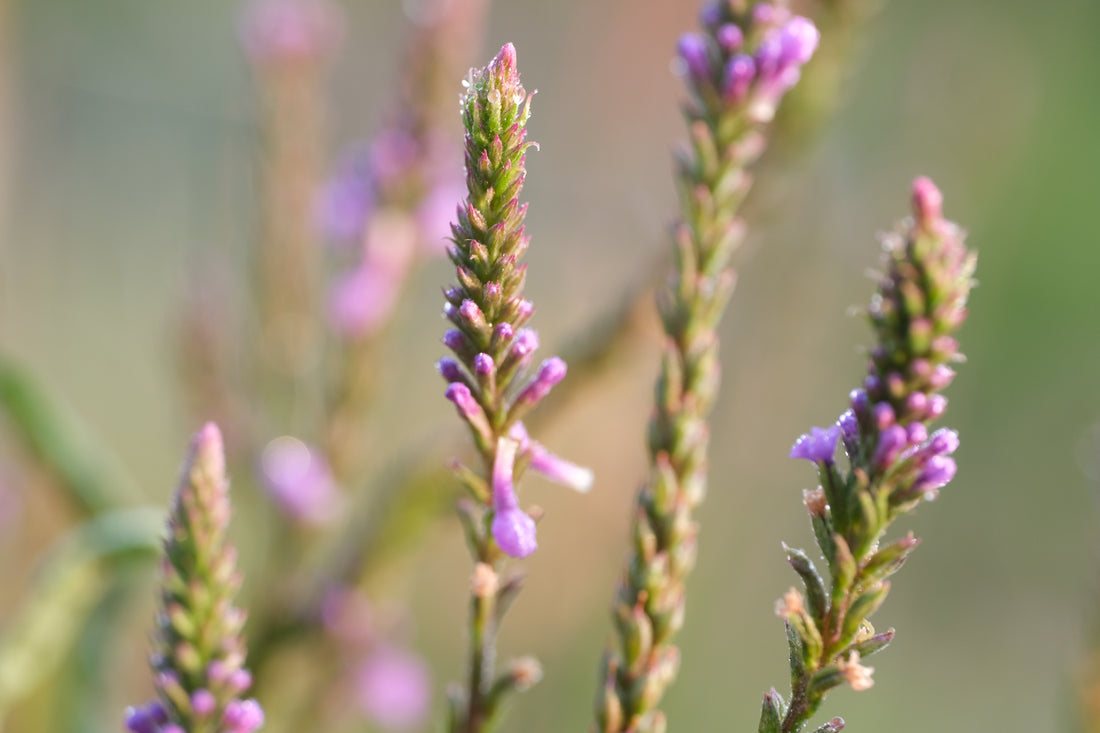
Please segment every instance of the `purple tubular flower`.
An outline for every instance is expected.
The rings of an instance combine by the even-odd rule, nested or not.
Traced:
[[[958,433],[953,430],[941,428],[933,433],[929,442],[929,449],[937,455],[949,455],[954,453],[958,448],[960,443]]]
[[[859,428],[858,421],[853,411],[850,409],[842,413],[838,419],[836,424],[840,429],[842,438],[845,442],[857,440],[859,436]]]
[[[483,353],[478,353],[474,360],[474,365],[475,373],[481,376],[487,376],[493,373],[495,369],[495,364],[493,359],[489,354]]]
[[[473,396],[469,388],[461,382],[450,383],[445,393],[445,397],[454,403],[461,417],[468,421],[481,420],[486,420],[484,411],[481,406]]]
[[[538,374],[528,384],[518,396],[516,400],[516,405],[532,405],[540,401],[548,394],[552,387],[562,380],[565,376],[567,371],[567,364],[558,357],[552,357],[541,363]]]
[[[163,725],[168,722],[168,713],[161,703],[157,701],[152,701],[143,706],[127,708],[125,714],[125,724],[130,733],[159,733]]]
[[[907,429],[908,442],[912,445],[918,445],[924,443],[928,438],[927,429],[923,423],[915,422],[909,425]]]
[[[757,67],[756,61],[750,56],[742,54],[732,56],[726,65],[722,93],[724,98],[731,103],[736,103],[744,99],[756,75]]]
[[[191,694],[191,705],[193,713],[201,718],[209,716],[216,708],[217,702],[213,694],[207,689],[200,688]]]
[[[911,491],[916,492],[921,492],[925,493],[934,492],[943,487],[953,479],[957,470],[957,465],[954,459],[948,456],[938,455],[930,458],[915,480]]]
[[[880,433],[873,459],[873,464],[879,468],[886,468],[893,462],[908,443],[908,433],[902,426],[894,424]]]
[[[827,428],[812,427],[810,434],[804,434],[798,438],[790,450],[789,457],[804,459],[819,463],[833,463],[837,441],[841,432],[840,427],[834,425]]]
[[[896,416],[892,406],[888,403],[879,403],[874,406],[873,413],[876,425],[880,430],[884,430],[892,425],[896,423]]]
[[[820,39],[820,33],[814,24],[809,20],[801,16],[795,16],[783,26],[780,32],[781,55],[780,63],[786,66],[801,66],[805,64],[812,58]]]
[[[592,471],[559,457],[552,453],[539,443],[530,438],[522,422],[516,422],[508,434],[519,443],[519,453],[529,459],[530,468],[553,482],[566,486],[582,493],[589,492],[594,481],[594,475]]]
[[[464,351],[466,347],[466,340],[464,335],[456,329],[448,329],[444,334],[442,341],[444,345],[457,353]]]
[[[752,110],[755,118],[762,121],[770,120],[774,115],[776,107],[784,93],[800,79],[800,69],[812,56],[818,44],[819,32],[810,20],[797,15],[784,22],[782,26],[769,31],[757,46],[755,57],[758,74],[758,84],[754,99]],[[758,5],[757,10],[766,6]]]
[[[723,51],[728,54],[732,54],[740,50],[744,42],[744,38],[742,30],[737,26],[733,24],[725,24],[719,28],[716,34],[716,38]]]
[[[513,486],[514,465],[518,448],[517,441],[503,437],[498,440],[492,475],[492,499],[494,514],[491,529],[494,538],[502,550],[509,555],[519,558],[528,556],[537,549],[536,528],[532,518],[520,510]]]
[[[264,720],[264,713],[258,702],[252,698],[245,700],[234,700],[228,704],[223,715],[222,723],[228,733],[252,733],[262,727]]]
[[[443,357],[437,362],[436,366],[438,373],[449,383],[462,381],[464,377],[460,364],[453,357]]]
[[[710,76],[711,70],[706,41],[701,35],[691,32],[682,34],[677,45],[677,51],[680,58],[684,63],[689,75],[696,80],[707,80]]]
[[[512,353],[521,359],[525,358],[532,354],[539,347],[539,339],[536,331],[529,328],[521,328],[516,334],[515,339],[512,345]]]

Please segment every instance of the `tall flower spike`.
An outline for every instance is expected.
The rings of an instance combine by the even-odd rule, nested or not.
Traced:
[[[208,423],[195,435],[183,467],[169,516],[161,572],[161,592],[150,665],[154,674],[157,700],[142,707],[126,710],[126,726],[134,733],[168,733],[182,729],[192,733],[251,733],[263,724],[263,713],[256,701],[239,699],[251,685],[251,677],[244,667],[246,652],[242,632],[246,614],[232,603],[240,584],[234,548],[225,540],[231,514],[221,433],[213,423]]]
[[[762,4],[714,0],[703,9],[703,32],[685,34],[678,43],[678,59],[690,96],[683,108],[689,128],[690,147],[676,158],[682,220],[674,228],[676,267],[658,304],[668,339],[656,389],[657,401],[649,427],[650,479],[637,495],[630,553],[614,603],[617,647],[605,656],[596,708],[596,729],[602,733],[663,731],[666,723],[657,705],[676,674],[679,658],[672,641],[684,622],[686,580],[694,565],[697,529],[693,515],[706,490],[708,417],[717,396],[719,377],[717,325],[734,286],[730,258],[744,237],[744,224],[736,215],[752,181],[747,171],[765,148],[765,128],[784,92],[797,81],[799,70],[816,48],[817,32],[810,21]],[[829,431],[802,448],[810,460],[830,460],[838,435]]]
[[[822,486],[805,494],[814,533],[829,570],[829,588],[806,553],[785,546],[790,564],[805,584],[807,604],[796,613],[784,613],[790,650],[793,687],[789,704],[773,691],[766,695],[760,730],[765,733],[795,733],[815,713],[828,690],[845,682],[857,692],[872,687],[872,670],[860,661],[889,644],[894,630],[876,634],[868,619],[884,601],[889,589],[889,577],[900,568],[919,541],[911,534],[887,544],[882,539],[894,518],[937,494],[956,474],[953,455],[959,444],[956,432],[940,428],[929,435],[927,424],[942,415],[947,400],[939,393],[955,374],[946,364],[959,358],[954,334],[964,320],[976,257],[966,249],[960,228],[942,218],[942,195],[927,178],[917,178],[912,187],[913,216],[884,238],[884,272],[867,314],[876,336],[864,388],[851,392],[850,407],[831,429],[817,429],[799,439],[790,455],[816,461]],[[838,434],[849,458],[849,471],[843,472],[831,458]]]
[[[566,374],[565,362],[553,356],[531,371],[529,364],[539,339],[526,325],[533,313],[533,305],[521,296],[527,267],[519,263],[530,242],[523,225],[527,206],[518,202],[525,176],[526,151],[535,144],[526,140],[526,125],[530,112],[530,97],[520,82],[514,46],[506,44],[486,68],[470,71],[462,104],[465,139],[466,200],[458,205],[448,255],[456,267],[457,284],[445,290],[444,318],[452,324],[442,340],[455,356],[439,361],[438,370],[449,383],[445,393],[469,427],[481,459],[482,473],[460,466],[458,473],[475,499],[461,506],[472,554],[482,574],[497,573],[504,556],[523,557],[536,550],[535,520],[521,509],[514,489],[527,464],[563,482],[584,489],[592,482],[586,470],[555,457],[528,437],[519,419],[538,404]],[[450,733],[473,733],[488,729],[506,693],[527,688],[506,671],[493,680],[493,663],[499,596],[515,594],[511,584],[497,592],[472,592],[471,654],[468,690],[452,699]]]

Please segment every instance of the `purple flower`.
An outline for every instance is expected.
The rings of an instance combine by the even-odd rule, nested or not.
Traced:
[[[204,688],[200,688],[191,694],[191,707],[194,714],[200,718],[204,718],[212,714],[216,710],[217,702],[213,694],[208,690]]]
[[[493,433],[486,414],[483,408],[473,395],[469,387],[464,382],[452,382],[445,392],[445,397],[454,403],[459,414],[482,439],[491,444]]]
[[[724,98],[731,103],[740,102],[746,95],[756,75],[756,63],[752,57],[744,54],[738,54],[730,58],[725,70],[725,78],[722,91]]]
[[[340,333],[349,338],[364,338],[376,332],[390,317],[415,252],[416,231],[409,217],[400,214],[388,213],[372,217],[363,238],[363,257],[359,264],[336,281],[329,293],[329,316],[331,324]]]
[[[465,183],[456,176],[456,180],[450,180],[434,185],[422,200],[415,214],[415,218],[419,229],[422,250],[429,256],[444,255],[447,250],[448,238],[450,234],[450,223],[455,213],[456,207],[465,195]]]
[[[771,120],[781,97],[800,79],[800,69],[812,56],[817,46],[820,34],[811,21],[800,16],[793,16],[780,27],[769,30],[756,49],[755,56],[758,77],[752,108],[753,116],[760,121]],[[758,5],[757,10],[765,6]]]
[[[296,61],[320,56],[332,50],[339,43],[342,33],[341,25],[342,20],[335,6],[320,0],[256,0],[247,7],[241,26],[242,43],[249,56],[257,63]]]
[[[834,425],[824,429],[816,427],[811,428],[811,433],[802,435],[798,438],[792,447],[789,456],[793,458],[800,458],[822,463],[833,463],[837,441],[841,431],[838,426]]]
[[[552,357],[543,361],[537,374],[520,393],[516,399],[516,405],[532,405],[540,401],[548,394],[552,387],[562,380],[565,376],[567,371],[567,364],[558,357]]]
[[[404,731],[419,727],[425,719],[429,708],[431,683],[427,665],[418,656],[392,646],[383,646],[373,651],[354,672],[354,684],[356,697],[363,712],[379,726],[388,731]]]
[[[528,458],[530,468],[554,482],[584,493],[590,490],[594,481],[594,475],[592,471],[564,459],[552,453],[539,443],[530,438],[522,422],[517,422],[510,431],[510,436],[519,442],[519,453]]]
[[[125,714],[125,724],[130,733],[159,733],[163,725],[168,722],[168,714],[162,704],[157,701],[152,701],[143,706],[127,708]]]
[[[251,733],[263,726],[264,720],[264,713],[258,702],[252,698],[245,700],[233,700],[227,705],[221,722],[225,728],[225,733]]]
[[[719,28],[715,35],[718,42],[725,53],[730,54],[737,52],[742,47],[744,40],[743,32],[737,25],[731,24],[725,24]]]
[[[447,383],[463,381],[465,377],[460,365],[454,358],[445,356],[439,359],[436,365],[437,370]]]
[[[334,174],[323,184],[316,203],[316,213],[317,225],[323,237],[337,244],[357,242],[362,238],[375,203],[375,197],[368,152],[365,146],[359,145],[346,153],[338,163]]]
[[[704,80],[710,78],[710,66],[706,41],[702,36],[696,33],[684,33],[680,38],[677,45],[678,56],[682,60],[689,75],[697,80]]]
[[[316,449],[312,449],[300,440],[291,436],[281,436],[269,442],[262,452],[260,468],[263,486],[284,512],[292,519],[307,524],[317,525],[326,523],[334,519],[342,504],[340,491],[326,462]]]
[[[930,458],[920,472],[913,484],[912,491],[925,493],[927,498],[934,498],[936,492],[952,480],[957,472],[957,465],[954,459],[943,455],[938,455]]]
[[[908,433],[904,427],[895,424],[890,426],[880,433],[873,459],[873,464],[880,469],[887,468],[898,456],[908,443]]]
[[[514,557],[520,558],[528,556],[537,549],[535,520],[519,509],[518,500],[513,489],[514,467],[519,442],[502,436],[497,443],[497,449],[492,472],[492,501],[494,516],[491,527],[492,534],[497,543],[504,552]]]

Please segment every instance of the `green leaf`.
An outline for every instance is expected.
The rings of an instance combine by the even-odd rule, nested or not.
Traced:
[[[142,508],[123,510],[102,515],[80,525],[61,538],[51,551],[28,596],[0,634],[0,720],[13,704],[36,688],[38,684],[54,675],[58,667],[68,660],[72,647],[105,591],[112,584],[112,570],[116,564],[136,559],[152,560],[160,550],[163,516],[159,509]]]
[[[43,387],[7,359],[0,357],[0,410],[4,413],[32,456],[49,470],[72,501],[84,515],[93,515],[132,503],[139,494],[134,484],[111,457],[107,449],[95,442],[76,416],[58,401],[49,396]]]

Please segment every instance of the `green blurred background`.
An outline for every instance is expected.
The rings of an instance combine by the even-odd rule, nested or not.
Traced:
[[[1100,459],[1100,215],[1100,4],[1087,0],[897,0],[887,3],[862,40],[838,112],[799,157],[789,155],[760,178],[731,314],[722,327],[725,388],[713,419],[711,492],[704,512],[699,567],[691,583],[682,672],[665,706],[674,731],[754,730],[761,693],[773,684],[786,693],[785,642],[772,602],[795,582],[778,543],[812,544],[799,493],[814,480],[806,466],[785,457],[797,434],[835,418],[863,370],[864,323],[845,314],[871,293],[865,271],[877,261],[876,233],[907,212],[909,180],[926,173],[943,188],[947,216],[966,225],[980,257],[971,318],[960,339],[969,358],[950,392],[949,424],[960,430],[959,475],[939,499],[902,524],[925,539],[875,620],[900,632],[891,649],[874,659],[876,687],[862,694],[843,689],[829,697],[822,713],[844,715],[852,731],[1071,731],[1075,683],[1094,611]],[[210,258],[229,273],[244,266],[257,221],[256,91],[235,37],[239,5],[216,0],[163,4],[140,0],[5,0],[0,216],[0,347],[30,367],[116,451],[153,501],[166,501],[190,430],[176,387],[172,329],[197,262]],[[646,0],[496,2],[481,59],[507,41],[515,42],[527,88],[538,88],[530,134],[543,147],[529,159],[530,293],[546,354],[608,308],[666,247],[664,228],[675,212],[669,153],[682,132],[670,62],[677,35],[695,24],[696,3]],[[535,653],[546,666],[545,680],[515,704],[506,730],[551,733],[586,729],[600,651],[609,630],[607,607],[624,552],[628,502],[645,472],[642,433],[659,349],[655,335],[609,382],[585,391],[544,442],[598,473],[594,493],[583,498],[531,480],[525,498],[547,509],[526,587],[503,630],[501,654]],[[380,454],[454,423],[432,363],[442,353],[439,287],[451,274],[437,261],[416,276],[385,374]],[[396,69],[404,18],[399,2],[346,3],[347,33],[329,86],[331,151],[376,129]],[[460,677],[469,568],[456,522],[444,520],[408,568],[407,588],[417,620],[416,646],[433,662],[438,684]],[[33,554],[64,524],[51,497],[25,491],[21,517],[0,529],[0,611],[12,611],[32,569]],[[129,630],[135,651],[112,661],[107,709],[119,711],[149,694],[140,666],[150,609],[142,607]]]

